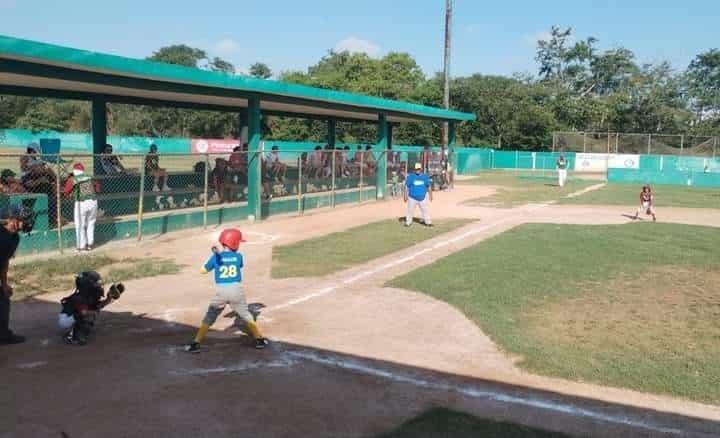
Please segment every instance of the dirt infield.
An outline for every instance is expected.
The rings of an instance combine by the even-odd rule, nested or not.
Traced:
[[[236,334],[230,319],[221,317],[208,338],[206,352],[189,356],[180,348],[193,334],[211,294],[208,279],[197,274],[197,266],[204,261],[217,230],[180,232],[137,244],[121,243],[109,248],[131,256],[172,256],[188,267],[180,275],[127,282],[128,292],[104,314],[98,331],[90,346],[75,348],[62,345],[54,323],[63,291],[13,304],[12,327],[32,340],[23,345],[2,348],[0,367],[4,389],[0,398],[0,437],[182,436],[195,437],[254,436],[370,436],[387,431],[430,407],[442,406],[472,414],[582,436],[720,436],[720,408],[654,395],[530,375],[520,371],[474,324],[451,306],[417,293],[382,287],[386,281],[525,222],[584,223],[625,223],[632,212],[620,207],[557,206],[549,204],[527,205],[509,210],[467,206],[462,203],[490,192],[482,186],[459,186],[455,191],[439,194],[431,208],[436,217],[476,218],[471,224],[408,249],[323,278],[270,280],[271,245],[292,242],[403,213],[401,201],[390,201],[241,225],[249,240],[243,251],[246,261],[245,280],[249,301],[267,305],[259,323],[274,342],[268,351],[254,351],[246,339]],[[659,220],[720,226],[720,210],[662,209]]]

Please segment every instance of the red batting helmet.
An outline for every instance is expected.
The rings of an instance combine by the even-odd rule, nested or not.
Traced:
[[[234,228],[230,228],[222,231],[219,237],[219,243],[228,248],[236,252],[239,247],[241,242],[246,242],[243,238],[242,233],[240,230]]]
[[[85,169],[83,164],[79,162],[73,165],[73,169],[75,170],[84,171]]]

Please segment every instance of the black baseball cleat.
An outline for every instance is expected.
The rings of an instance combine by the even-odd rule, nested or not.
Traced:
[[[269,341],[265,338],[259,338],[255,340],[255,348],[258,349],[263,349],[269,345]]]
[[[23,343],[26,341],[26,338],[22,336],[15,334],[11,332],[7,336],[0,338],[0,345],[13,345]]]
[[[185,351],[191,353],[199,353],[200,351],[200,344],[197,342],[193,342],[185,346]]]

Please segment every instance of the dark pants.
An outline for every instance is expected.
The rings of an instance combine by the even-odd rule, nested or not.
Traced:
[[[4,295],[5,294],[0,293],[0,339],[9,337],[11,333],[9,329],[10,300],[9,298]]]

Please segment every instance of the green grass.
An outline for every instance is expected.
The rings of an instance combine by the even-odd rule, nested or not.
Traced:
[[[89,255],[39,260],[17,264],[12,264],[9,273],[9,280],[14,288],[13,300],[21,300],[38,294],[61,291],[71,291],[74,287],[74,278],[80,271],[95,270],[101,273],[105,283],[122,282],[143,278],[179,273],[182,267],[170,259],[150,258],[129,258],[117,259],[102,255]]]
[[[377,438],[419,438],[423,437],[432,438],[438,437],[469,438],[483,437],[512,438],[533,438],[568,437],[564,434],[548,432],[516,424],[479,418],[463,413],[441,408],[437,408],[428,411],[421,415],[403,424],[390,433],[382,434]]]
[[[681,397],[716,404],[720,404],[720,369],[717,365],[720,349],[720,235],[717,228],[672,224],[634,224],[598,226],[529,224],[521,226],[394,280],[390,286],[419,291],[454,305],[472,319],[505,351],[520,358],[518,364],[521,368],[541,374]]]
[[[456,184],[471,185],[485,185],[497,187],[497,191],[491,195],[466,201],[466,205],[493,206],[503,208],[510,208],[529,203],[541,203],[556,200],[600,182],[580,179],[569,179],[564,187],[560,188],[557,184],[557,178],[552,176],[520,176],[510,172],[486,172],[477,177],[459,182]]]
[[[471,221],[464,219],[447,219],[434,222],[435,226],[431,228],[416,224],[407,229],[397,220],[387,220],[366,224],[343,231],[282,246],[273,247],[272,278],[313,277],[331,274],[394,252],[407,248],[423,241],[458,228]]]
[[[720,190],[714,189],[681,186],[659,185],[653,187],[655,194],[655,202],[657,207],[716,208],[720,209]],[[639,204],[639,195],[642,185],[634,184],[613,184],[607,185],[601,189],[586,193],[575,198],[563,199],[559,203],[564,204],[605,205],[621,205],[634,206]]]

